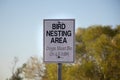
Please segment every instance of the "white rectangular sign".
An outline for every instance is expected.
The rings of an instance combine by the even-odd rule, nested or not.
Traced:
[[[43,27],[44,32],[43,41],[44,41],[43,48],[43,56],[44,62],[49,62],[62,63],[67,62],[65,63],[70,63],[74,62],[75,54],[75,20],[73,19],[44,19],[43,23],[44,29]]]

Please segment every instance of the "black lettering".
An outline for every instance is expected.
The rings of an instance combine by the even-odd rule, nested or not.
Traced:
[[[72,35],[70,30],[66,31],[58,30],[59,31],[55,30],[56,31],[50,30],[52,31],[46,31],[46,36],[63,36],[61,37],[67,36],[65,37],[69,36],[68,37]]]
[[[58,36],[57,31],[54,31],[54,36]]]
[[[63,43],[67,43],[67,41],[65,37],[63,40]]]
[[[71,36],[71,32],[72,31],[68,30],[68,36]]]
[[[54,43],[55,42],[53,37],[52,39],[51,37],[51,43]]]
[[[59,22],[57,24],[53,23],[52,25],[52,29],[65,29],[66,27],[67,26],[63,23]]]
[[[56,28],[56,24],[52,24],[52,29],[55,29]]]
[[[50,36],[50,32],[48,31],[46,31],[46,36]]]
[[[52,31],[46,31],[46,36],[54,36],[54,32]]]
[[[58,36],[61,36],[61,32],[63,32],[59,30],[58,32]]]
[[[66,27],[64,23],[62,23],[62,29],[65,29]]]
[[[55,43],[59,43],[59,38],[57,36],[55,39]]]
[[[62,37],[60,37],[59,40],[58,44],[59,43],[64,43],[61,41],[63,41]]]
[[[54,37],[56,38],[51,38],[51,43],[67,43],[67,39],[64,37],[65,38],[61,37]]]

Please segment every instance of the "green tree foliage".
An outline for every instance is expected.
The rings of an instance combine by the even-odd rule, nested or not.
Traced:
[[[43,80],[49,80],[47,79],[52,80],[57,80],[57,65],[55,64],[46,64],[45,68],[46,66],[45,75],[43,76]]]
[[[79,45],[83,44],[85,45],[81,45],[83,46],[85,51],[79,52],[81,51],[78,51],[82,49],[82,47],[78,50],[75,51],[82,56],[78,58],[82,58],[81,65],[85,67],[87,64],[87,66],[91,66],[91,65],[94,67],[86,67],[84,72],[89,71],[86,73],[88,73],[92,74],[89,76],[86,74],[86,77],[89,77],[90,80],[118,80],[120,79],[119,75],[120,77],[120,58],[119,60],[120,56],[120,37],[119,39],[120,31],[120,26],[117,26],[117,28],[113,29],[109,26],[102,26],[98,25],[100,26],[92,26],[84,30],[82,34],[81,32],[80,38],[82,40],[77,41],[77,39],[75,40],[81,44],[77,44],[76,48],[76,50],[78,46],[79,48]],[[77,33],[80,33],[79,31],[75,34],[77,35]],[[88,64],[89,61],[92,64]],[[92,71],[94,73],[91,73],[91,69]],[[75,36],[78,37],[79,37],[79,36]],[[83,58],[84,56],[84,60]],[[79,42],[80,41],[82,42]]]
[[[88,28],[84,29],[82,28],[78,28],[76,32],[76,62],[73,64],[64,64],[62,68],[62,80],[119,80],[120,78],[120,26],[119,24],[116,28],[112,29],[111,26],[105,26],[97,25],[93,25]],[[43,80],[56,80],[57,78],[57,66],[52,64],[47,64],[45,73],[46,72],[44,76]]]
[[[116,28],[111,28],[111,26],[104,26],[98,25],[94,25],[84,29],[82,28],[78,28],[76,32],[76,59],[75,63],[71,64],[63,64],[62,67],[62,80],[120,80],[120,25],[117,25]],[[46,64],[44,65],[43,63],[39,62],[39,59],[35,57],[31,57],[30,60],[21,67],[20,70],[21,71],[24,73],[24,77],[22,78],[26,78],[28,80],[32,79],[33,80],[37,80],[36,77],[39,77],[39,79],[44,80],[57,80],[57,64]],[[12,79],[15,80],[20,80],[18,79]],[[15,71],[18,72],[20,71]],[[16,72],[15,74],[17,74]]]

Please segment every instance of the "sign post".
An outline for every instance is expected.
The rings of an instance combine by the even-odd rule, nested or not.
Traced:
[[[62,80],[62,63],[58,63],[58,80]]]
[[[75,20],[73,19],[44,19],[43,23],[44,27],[43,29],[44,33],[43,38],[44,43],[43,44],[43,61],[49,63],[58,63],[58,80],[61,80],[61,69],[62,63],[73,63],[75,58]]]

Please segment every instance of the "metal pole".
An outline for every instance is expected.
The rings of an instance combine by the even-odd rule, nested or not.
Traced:
[[[58,63],[58,80],[62,80],[62,63]]]

